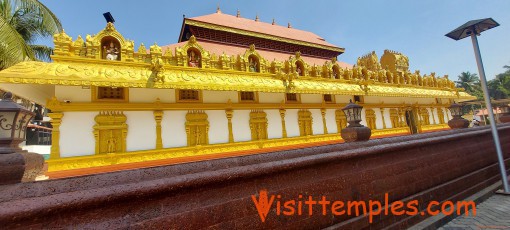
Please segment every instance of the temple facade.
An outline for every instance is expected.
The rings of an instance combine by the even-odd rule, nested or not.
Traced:
[[[276,147],[287,147],[311,143],[322,144],[342,141],[338,132],[347,125],[342,109],[351,100],[363,106],[363,124],[372,129],[373,137],[413,134],[445,129],[451,116],[446,108],[454,101],[470,100],[474,98],[456,87],[446,76],[441,77],[409,70],[409,58],[403,54],[395,51],[385,50],[380,59],[374,51],[357,59],[357,63],[352,65],[336,60],[345,49],[329,43],[313,33],[271,23],[225,14],[219,11],[213,14],[184,19],[178,43],[164,46],[139,44],[136,48],[134,41],[127,39],[110,23],[99,33],[73,39],[64,32],[54,35],[55,51],[51,63],[27,61],[0,72],[1,87],[45,106],[51,110],[49,116],[53,125],[51,155],[48,161],[50,171],[55,171],[175,158],[220,155],[231,152],[256,151]]]

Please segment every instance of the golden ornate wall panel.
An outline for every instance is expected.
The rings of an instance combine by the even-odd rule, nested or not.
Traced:
[[[98,154],[125,152],[126,150],[126,145],[127,129],[128,127],[126,123],[127,118],[122,112],[114,111],[101,111],[95,118],[96,124],[93,128],[94,135],[96,144],[95,153]]]
[[[312,126],[313,120],[311,112],[308,110],[302,110],[298,111],[298,121],[300,133],[300,136],[304,136],[313,135],[313,128]]]
[[[375,130],[376,128],[376,118],[375,111],[372,109],[366,109],[365,112],[367,126],[372,130]]]
[[[257,110],[250,112],[250,118],[249,123],[250,121],[251,138],[253,141],[258,140],[263,140],[268,138],[267,130],[268,126],[268,122],[267,117],[265,112]]]
[[[209,141],[208,133],[209,131],[209,123],[207,114],[203,111],[191,110],[186,115],[186,119],[185,126],[187,137],[187,142],[188,146],[208,145]]]
[[[393,128],[401,127],[399,114],[398,113],[398,109],[392,108],[390,110],[390,120]]]
[[[340,133],[342,129],[347,127],[347,120],[345,114],[342,109],[337,109],[335,112],[335,118],[337,126],[338,133]]]

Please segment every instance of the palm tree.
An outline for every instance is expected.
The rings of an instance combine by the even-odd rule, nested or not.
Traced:
[[[509,97],[510,95],[510,66],[505,65],[504,68],[507,69],[504,73],[499,73],[501,74],[496,75],[495,79],[488,81],[488,85],[489,91],[490,96],[495,99],[504,99]]]
[[[458,81],[455,81],[457,87],[462,88],[464,88],[466,92],[480,99],[483,98],[483,94],[482,94],[480,81],[477,75],[478,74],[473,73],[473,74],[468,71],[466,72],[462,72],[458,77]]]
[[[37,0],[0,0],[0,70],[8,67],[25,60],[50,60],[50,56],[52,52],[52,48],[41,45],[35,45],[34,42],[39,38],[49,36],[62,31],[62,25],[58,19],[47,7]]]

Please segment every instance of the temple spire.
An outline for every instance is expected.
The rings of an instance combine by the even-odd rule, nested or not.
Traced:
[[[273,17],[272,24],[273,25],[277,24],[276,23],[274,18]]]
[[[241,14],[240,16],[240,10],[237,10],[237,14],[236,17],[239,18],[240,18]]]
[[[288,28],[292,28],[290,21],[288,24]]]
[[[216,13],[221,14],[222,13],[220,7],[219,2],[217,5]]]
[[[255,21],[259,22],[257,21],[259,21],[259,17],[257,13],[256,16]]]

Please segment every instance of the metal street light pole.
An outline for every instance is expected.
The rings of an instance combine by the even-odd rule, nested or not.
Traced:
[[[508,178],[506,173],[505,164],[500,144],[499,137],[496,126],[496,120],[494,116],[492,107],[490,99],[488,92],[487,84],[482,61],[478,44],[477,37],[475,37],[482,32],[493,28],[499,26],[497,22],[491,18],[484,18],[486,19],[471,20],[445,35],[450,38],[455,40],[459,40],[470,36],[471,37],[476,59],[481,80],[482,89],[484,94],[484,98],[490,121],[491,129],[496,149],[504,191],[503,193],[510,195],[510,191],[508,183]]]
[[[506,172],[505,164],[501,148],[499,137],[496,126],[496,120],[494,115],[492,106],[489,94],[483,65],[478,43],[477,38],[477,33],[474,27],[470,34],[474,50],[481,82],[485,102],[489,117],[491,128],[492,133],[494,140],[495,145],[498,158],[503,185],[504,191],[506,193],[510,193],[510,189],[508,183],[508,178]]]

